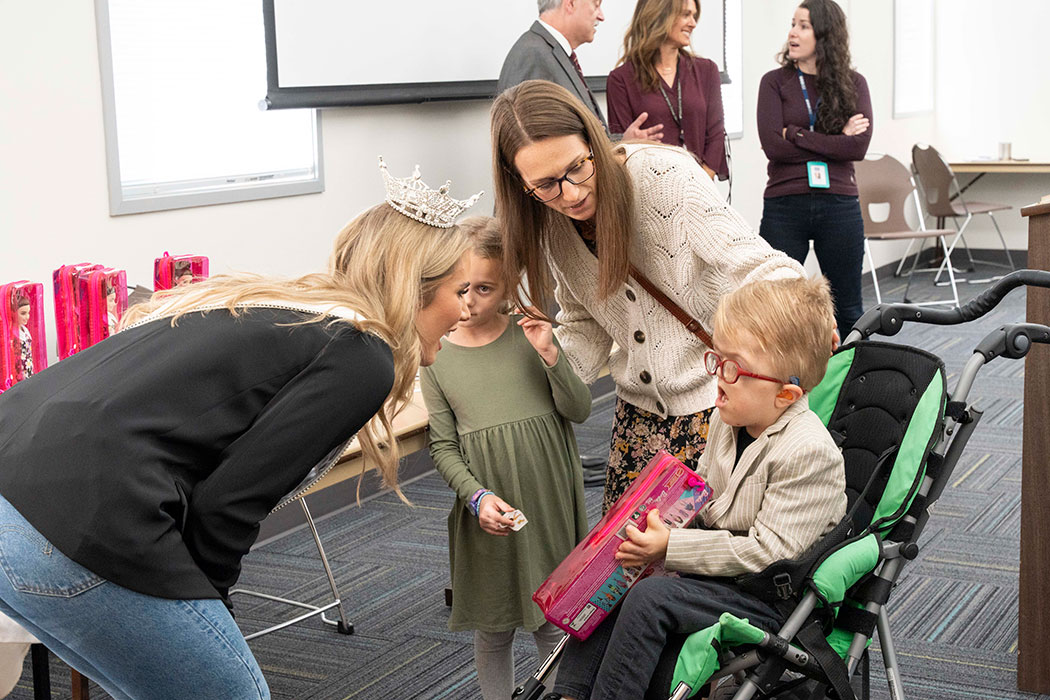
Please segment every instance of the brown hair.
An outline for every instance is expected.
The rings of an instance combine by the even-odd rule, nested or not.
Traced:
[[[503,286],[506,298],[503,304],[498,308],[499,313],[508,314],[515,308],[514,298],[514,288],[518,282],[518,277],[507,278],[507,270],[502,264],[504,256],[503,239],[503,230],[498,219],[488,216],[472,216],[458,222],[458,226],[470,243],[472,252],[479,257],[487,260],[496,261],[501,264],[499,281]]]
[[[667,38],[682,9],[684,0],[638,0],[630,25],[624,37],[623,54],[618,65],[629,61],[633,65],[635,74],[642,88],[646,91],[655,91],[659,89],[660,81],[655,65],[660,56],[660,48]],[[680,48],[679,56],[692,57],[692,52],[687,48]],[[699,20],[700,12],[699,0],[695,0],[697,9],[694,18]],[[687,70],[691,70],[691,63],[686,63]]]
[[[457,224],[470,243],[471,249],[477,256],[489,260],[503,260],[503,232],[498,220],[494,217],[486,216],[473,216],[460,220]]]
[[[594,191],[596,199],[595,232],[598,255],[598,290],[600,299],[608,297],[627,279],[631,234],[635,216],[632,186],[627,173],[602,125],[590,111],[564,88],[544,80],[529,80],[507,90],[496,99],[491,110],[491,131],[493,147],[493,172],[496,195],[496,211],[504,226],[504,267],[508,279],[517,279],[524,272],[528,286],[528,303],[523,298],[520,286],[514,292],[523,309],[530,303],[546,314],[553,290],[545,253],[554,235],[574,235],[570,219],[527,195],[513,160],[523,147],[547,138],[571,135],[580,136],[592,151],[596,170]]]
[[[844,12],[833,0],[804,0],[798,7],[808,9],[816,43],[816,82],[820,95],[814,129],[819,133],[839,134],[850,118],[855,113],[857,97],[851,60],[847,22]],[[787,44],[776,57],[785,68],[794,69],[796,64],[788,56]]]
[[[745,285],[722,297],[714,316],[714,337],[738,338],[741,331],[748,333],[758,345],[759,351],[768,358],[778,378],[785,380],[792,376],[797,377],[801,388],[808,392],[823,378],[831,350],[832,331],[835,326],[833,303],[827,280],[822,275],[810,279],[802,278],[756,281]]]

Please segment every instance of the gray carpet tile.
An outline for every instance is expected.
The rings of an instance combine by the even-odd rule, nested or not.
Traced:
[[[322,519],[317,525],[356,634],[345,636],[314,619],[250,642],[276,698],[306,700],[479,698],[469,633],[448,631],[444,592],[448,579],[446,516],[454,498],[439,476],[432,472],[404,487],[413,508],[387,493]],[[1035,699],[1047,697],[1016,692],[1018,544],[1023,363],[999,359],[983,369],[971,395],[985,414],[923,534],[921,555],[906,570],[888,607],[905,689],[911,699],[930,700],[965,698]],[[329,599],[328,584],[308,530],[299,530],[256,549],[245,559],[241,586],[321,605]],[[976,343],[999,324],[1024,320],[1024,293],[1019,290],[980,322],[959,327],[909,326],[889,341],[915,345],[945,358],[950,388]],[[597,400],[590,419],[576,431],[582,453],[599,455],[607,451],[615,399],[608,395]],[[272,602],[243,597],[237,600],[237,620],[247,634],[289,617],[290,609]],[[519,681],[532,672],[537,662],[530,637],[519,634],[514,650]],[[871,648],[872,698],[889,698],[877,635]],[[941,297],[947,290],[932,286],[927,275],[912,287],[914,302]],[[69,681],[65,665],[55,662],[51,673],[56,692],[68,697]],[[883,298],[901,299],[903,281],[883,275]],[[587,489],[588,513],[592,524],[600,514],[601,488]],[[28,673],[11,698],[31,698]],[[984,286],[963,284],[959,291],[968,298],[980,292]],[[874,305],[870,277],[865,278],[866,301]],[[107,697],[93,686],[93,697]]]

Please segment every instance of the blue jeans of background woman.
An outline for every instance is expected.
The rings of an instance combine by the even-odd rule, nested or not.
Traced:
[[[140,594],[103,579],[62,554],[16,511],[6,499],[0,499],[0,610],[27,629],[60,658],[98,684],[116,699],[151,700],[197,698],[222,698],[226,700],[264,700],[270,697],[267,683],[231,614],[219,599],[171,600]]]
[[[802,264],[806,260],[811,239],[821,271],[828,279],[835,304],[836,320],[840,335],[844,338],[863,313],[861,289],[864,252],[863,221],[857,196],[812,193],[765,198],[759,234],[773,247],[779,249]]]

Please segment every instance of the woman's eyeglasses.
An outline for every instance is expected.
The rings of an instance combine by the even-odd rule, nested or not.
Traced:
[[[735,360],[725,359],[713,351],[706,351],[704,357],[706,371],[711,375],[720,374],[723,380],[729,384],[735,384],[741,376],[745,376],[781,384],[799,384],[798,379],[793,377],[787,382],[774,378],[750,372],[742,368]]]
[[[562,177],[545,182],[531,189],[523,184],[523,188],[526,194],[540,202],[545,203],[561,197],[563,181],[567,181],[572,184],[579,185],[593,177],[595,170],[593,151],[587,156],[570,168]]]

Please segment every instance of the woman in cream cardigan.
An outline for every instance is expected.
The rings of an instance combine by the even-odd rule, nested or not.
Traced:
[[[612,145],[597,119],[564,89],[544,81],[527,81],[503,93],[494,103],[491,116],[497,208],[505,224],[505,263],[510,274],[525,274],[530,298],[521,305],[548,310],[551,293],[560,308],[558,337],[575,370],[586,383],[593,382],[606,364],[616,384],[617,399],[603,509],[607,510],[657,451],[664,448],[692,467],[703,449],[717,384],[704,368],[706,345],[639,283],[640,274],[707,330],[720,296],[752,280],[803,275],[801,266],[763,241],[724,200],[695,159],[682,149],[653,144]]]

